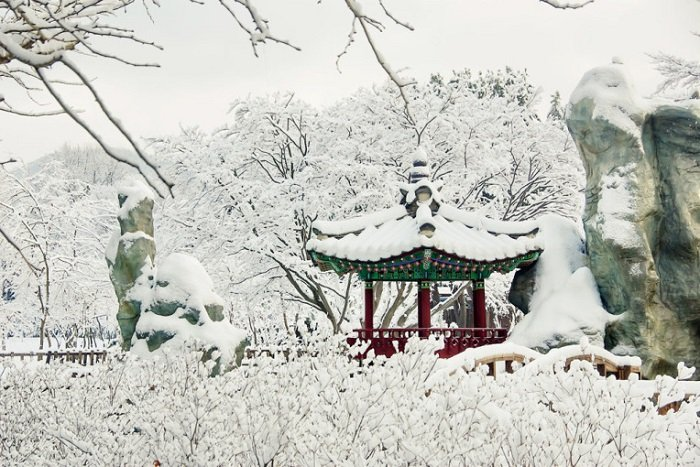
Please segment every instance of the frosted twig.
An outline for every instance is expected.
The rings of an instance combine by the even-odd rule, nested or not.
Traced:
[[[413,117],[410,109],[408,97],[406,96],[404,88],[414,83],[414,81],[405,81],[399,77],[397,73],[393,70],[382,54],[369,31],[368,25],[372,25],[376,28],[379,22],[370,18],[363,13],[361,8],[356,0],[344,0],[347,6],[361,26],[366,39],[376,59],[391,81],[395,84],[399,91],[400,96],[404,103],[405,111],[410,121],[416,121]]]
[[[353,20],[352,22],[350,31],[348,34],[348,38],[345,46],[343,50],[337,55],[336,60],[336,68],[338,72],[342,73],[340,66],[340,61],[344,55],[348,53],[349,49],[354,42],[354,38],[356,34],[356,26],[357,18],[353,16]]]
[[[379,3],[381,7],[386,15],[388,17],[393,20],[396,24],[401,26],[409,30],[414,31],[414,27],[407,22],[405,22],[400,20],[387,9],[384,4],[383,0],[379,0]]]
[[[268,20],[262,17],[253,4],[248,0],[219,0],[219,3],[226,9],[237,24],[249,37],[254,55],[258,58],[257,45],[260,43],[265,43],[267,40],[287,46],[295,50],[300,51],[301,49],[287,40],[277,37],[271,33],[268,24]],[[254,27],[246,25],[235,10],[233,5],[228,2],[232,1],[236,4],[240,5],[246,10],[250,17]]]
[[[22,250],[16,242],[3,230],[2,226],[0,226],[0,234],[20,256],[31,272],[36,278],[41,271],[41,269],[32,263],[24,254]]]
[[[572,1],[560,0],[538,0],[555,8],[560,9],[576,9],[581,8],[588,4],[592,3],[596,0],[576,0]]]
[[[700,62],[688,60],[667,53],[659,52],[660,53],[648,55],[653,61],[657,71],[664,77],[664,81],[658,87],[656,92],[658,93],[675,88],[691,88],[700,86]]]

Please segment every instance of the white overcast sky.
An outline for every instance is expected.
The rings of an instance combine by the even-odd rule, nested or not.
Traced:
[[[182,0],[169,0],[153,13],[155,24],[145,19],[139,7],[129,12],[125,21],[139,32],[165,47],[165,51],[112,48],[130,57],[160,62],[159,69],[138,69],[102,60],[82,60],[83,65],[114,112],[132,133],[144,137],[178,133],[180,127],[195,127],[210,131],[226,122],[230,103],[234,98],[289,90],[312,104],[325,105],[352,93],[358,87],[371,85],[387,79],[360,37],[341,63],[342,74],[335,69],[335,56],[343,49],[352,19],[341,0],[258,0],[260,12],[269,19],[272,32],[303,48],[301,53],[273,43],[262,46],[260,59],[253,56],[248,40],[216,2],[201,7]],[[435,72],[446,74],[458,69],[486,70],[508,66],[527,69],[533,83],[543,88],[545,101],[554,90],[559,90],[566,101],[585,70],[610,62],[613,56],[622,58],[641,94],[651,94],[660,80],[646,53],[662,51],[693,59],[700,57],[700,40],[690,32],[700,30],[700,2],[696,0],[599,0],[579,10],[556,10],[536,0],[386,0],[386,4],[400,18],[416,27],[412,33],[385,21],[388,30],[375,36],[383,52],[394,68],[422,80]],[[9,156],[32,160],[66,144],[83,144],[90,138],[66,117],[25,118],[0,114],[0,160]],[[79,106],[91,117],[93,103],[76,95]],[[99,129],[108,128],[100,120],[94,120]],[[117,139],[110,140],[115,145],[123,144]]]

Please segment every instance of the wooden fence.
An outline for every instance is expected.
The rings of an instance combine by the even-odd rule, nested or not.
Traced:
[[[60,362],[78,363],[84,366],[93,365],[106,359],[107,351],[103,349],[64,349],[62,350],[43,350],[27,352],[4,352],[0,351],[0,359],[5,358],[25,360],[43,361],[47,363]]]

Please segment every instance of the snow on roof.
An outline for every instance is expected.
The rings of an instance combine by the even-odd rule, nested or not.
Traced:
[[[308,242],[307,249],[329,256],[348,260],[373,262],[400,255],[418,248],[431,248],[464,258],[482,261],[493,261],[511,258],[543,249],[543,244],[536,234],[539,226],[536,222],[507,222],[493,220],[443,204],[439,194],[440,185],[424,178],[426,154],[419,151],[414,158],[414,167],[410,176],[417,181],[402,186],[404,198],[401,204],[385,210],[338,222],[314,222],[313,229],[317,236]]]
[[[504,221],[491,219],[473,212],[461,210],[453,206],[443,204],[438,211],[438,214],[451,221],[456,221],[466,225],[466,226],[495,233],[509,235],[534,235],[538,229],[538,223],[535,221]]]
[[[310,240],[307,245],[308,250],[338,258],[359,261],[377,261],[402,254],[418,248],[434,248],[460,257],[481,261],[491,261],[515,257],[542,249],[541,243],[537,237],[520,236],[515,238],[505,234],[495,234],[486,230],[471,227],[457,221],[450,221],[439,215],[433,215],[428,218],[406,216],[383,223],[376,227],[371,225],[357,234],[351,233],[341,237],[315,238]],[[421,227],[428,223],[435,227],[430,238],[426,232],[421,232]]]
[[[344,235],[350,233],[360,232],[368,227],[382,224],[388,221],[397,219],[406,215],[406,211],[403,206],[398,205],[391,208],[346,220],[338,221],[314,221],[313,228],[326,235]]]

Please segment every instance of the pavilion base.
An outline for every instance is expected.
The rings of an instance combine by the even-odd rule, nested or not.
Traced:
[[[436,352],[439,358],[448,358],[458,354],[469,348],[479,347],[485,345],[503,343],[507,338],[507,329],[501,328],[379,328],[375,329],[356,329],[357,337],[349,337],[347,341],[349,345],[353,345],[357,342],[369,342],[368,349],[354,357],[363,360],[372,349],[375,355],[390,357],[398,352],[403,352],[409,338],[418,334],[422,338],[430,336],[442,337],[444,341],[444,347]]]

